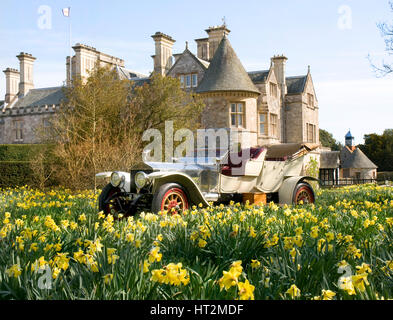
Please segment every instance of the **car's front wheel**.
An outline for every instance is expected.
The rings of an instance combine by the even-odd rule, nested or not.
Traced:
[[[112,186],[112,184],[107,184],[103,189],[98,199],[99,205],[99,210],[102,211],[106,215],[112,214],[111,215],[117,218],[119,214],[126,214],[128,210],[127,202],[122,198],[121,194],[121,190]]]
[[[305,182],[302,182],[298,184],[297,185],[294,192],[294,204],[302,204],[300,203],[306,204],[310,204],[315,202],[315,198],[313,189],[312,188],[309,184]]]
[[[173,214],[180,214],[186,210],[190,207],[190,202],[186,192],[185,188],[180,185],[176,183],[168,183],[159,187],[159,188],[153,197],[152,210],[155,213],[166,211]]]

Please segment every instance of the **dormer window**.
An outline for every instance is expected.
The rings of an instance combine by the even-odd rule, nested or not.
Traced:
[[[197,74],[192,74],[192,87],[197,87],[198,80],[197,78]]]
[[[178,75],[179,80],[180,78],[181,87],[184,88],[194,88],[198,86],[198,76],[196,73],[192,73],[190,74],[184,74]]]

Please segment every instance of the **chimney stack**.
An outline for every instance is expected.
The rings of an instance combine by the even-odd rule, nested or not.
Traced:
[[[5,74],[6,80],[6,86],[5,103],[8,104],[13,100],[18,93],[19,90],[20,74],[18,70],[10,68],[8,68],[2,72],[6,73]]]
[[[283,96],[287,94],[286,81],[285,73],[286,61],[289,59],[283,55],[278,55],[271,58],[271,60],[273,65],[274,71],[276,77],[281,90]]]
[[[210,60],[209,53],[209,40],[208,38],[204,38],[202,39],[198,39],[194,40],[197,42],[197,57],[203,60],[208,61]]]
[[[175,40],[171,37],[167,35],[160,32],[156,32],[152,37],[155,42],[155,55],[151,57],[154,59],[154,72],[165,76],[172,66],[172,51]]]
[[[31,54],[26,53],[22,52],[16,57],[19,59],[20,63],[20,77],[19,90],[19,94],[23,96],[27,94],[30,90],[34,88],[33,75],[33,71],[34,61],[37,59],[31,55]]]
[[[221,26],[210,27],[206,30],[205,30],[208,34],[209,35],[208,42],[208,49],[209,51],[208,56],[210,62],[213,58],[215,53],[223,37],[228,35],[231,31],[227,28],[225,24]]]

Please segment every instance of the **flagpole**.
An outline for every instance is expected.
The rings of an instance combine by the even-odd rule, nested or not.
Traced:
[[[69,21],[69,41],[70,59],[69,75],[70,83],[70,87],[72,83],[72,50],[71,33],[72,32],[71,25],[71,15],[70,13],[71,7],[69,7],[69,17],[68,15]]]

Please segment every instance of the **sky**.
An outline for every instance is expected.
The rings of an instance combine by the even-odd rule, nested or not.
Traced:
[[[286,71],[288,76],[304,75],[310,66],[319,106],[319,127],[332,133],[335,138],[343,143],[345,135],[350,128],[357,144],[363,143],[363,135],[373,133],[382,134],[385,128],[393,128],[393,76],[378,78],[371,68],[368,56],[378,65],[383,61],[393,63],[393,57],[386,54],[384,41],[377,26],[378,22],[393,22],[393,14],[390,10],[388,0],[242,0],[200,0],[191,2],[182,0],[147,0],[143,1],[125,0],[85,0],[81,1],[67,0],[0,0],[0,65],[1,71],[8,67],[19,68],[17,56],[20,52],[32,53],[37,59],[34,66],[34,83],[36,88],[57,86],[62,85],[66,77],[65,57],[70,54],[70,22],[71,24],[71,44],[82,43],[92,46],[103,52],[124,59],[127,68],[146,74],[153,70],[154,41],[150,36],[159,31],[169,35],[176,40],[173,53],[182,53],[188,40],[191,52],[197,53],[195,39],[206,37],[205,29],[211,26],[221,25],[224,17],[230,31],[229,40],[247,71],[264,70],[269,68],[271,56],[284,53],[288,58]],[[5,75],[0,73],[0,99],[5,95]],[[71,7],[70,18],[63,17],[61,9]]]

